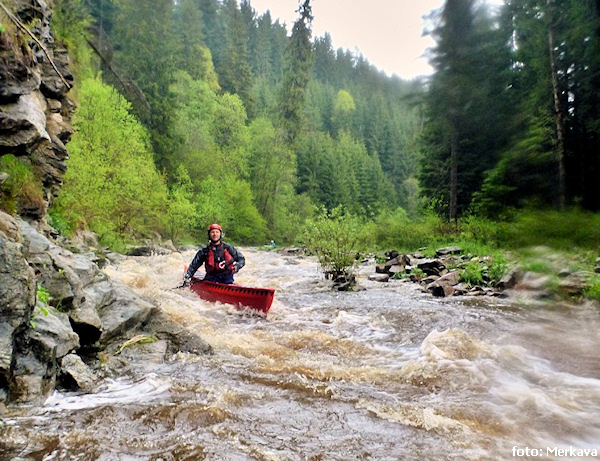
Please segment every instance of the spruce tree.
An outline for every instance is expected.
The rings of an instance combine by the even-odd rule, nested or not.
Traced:
[[[313,18],[311,11],[310,0],[304,0],[299,9],[300,17],[294,24],[290,40],[286,52],[284,63],[284,73],[280,101],[281,112],[283,125],[289,142],[293,143],[299,133],[302,121],[302,111],[306,90],[310,77],[314,59],[312,51],[310,26]]]

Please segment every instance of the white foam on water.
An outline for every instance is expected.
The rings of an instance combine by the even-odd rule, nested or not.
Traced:
[[[47,411],[77,410],[97,407],[107,405],[113,405],[139,403],[147,403],[159,399],[167,399],[170,386],[170,382],[163,377],[158,377],[155,375],[150,375],[138,381],[132,381],[125,379],[107,380],[96,393],[82,394],[64,393],[56,390],[44,403],[43,409]]]

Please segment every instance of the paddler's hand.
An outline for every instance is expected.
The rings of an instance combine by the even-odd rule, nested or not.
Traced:
[[[182,287],[189,287],[191,284],[191,278],[187,273],[184,277],[182,285]]]
[[[237,264],[234,260],[234,262],[230,264],[229,269],[233,274],[237,273]]]

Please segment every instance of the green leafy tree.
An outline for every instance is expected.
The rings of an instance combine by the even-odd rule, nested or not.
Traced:
[[[297,174],[298,178],[296,187],[298,194],[306,194],[316,204],[321,204],[330,210],[339,204],[336,198],[336,186],[333,180],[334,174],[336,168],[334,156],[335,142],[327,133],[312,131],[299,136],[296,149],[297,161]]]
[[[54,205],[57,212],[71,222],[73,229],[83,225],[98,233],[105,243],[117,243],[131,237],[143,237],[163,230],[163,213],[167,205],[167,190],[162,177],[157,171],[153,162],[153,157],[146,131],[131,113],[131,105],[112,88],[104,84],[98,79],[88,79],[81,83],[80,94],[81,102],[73,118],[76,131],[68,145],[70,154],[69,165],[61,192]]]
[[[508,121],[512,126],[513,135],[509,146],[503,153],[502,159],[488,174],[477,200],[477,206],[489,213],[507,206],[560,206],[564,202],[581,204],[590,209],[598,209],[600,186],[593,178],[600,170],[600,159],[598,155],[598,118],[600,104],[597,97],[599,60],[598,5],[595,1],[547,0],[528,0],[523,2],[508,1],[501,20],[506,35],[512,38],[512,60],[509,100],[514,108],[512,116]]]
[[[175,141],[172,145],[171,157],[174,163],[184,165],[189,174],[193,184],[197,185],[208,176],[245,177],[248,173],[248,139],[246,123],[247,116],[242,102],[238,96],[226,93],[220,96],[214,93],[207,82],[192,79],[186,72],[178,72],[174,77],[175,82],[171,87],[175,109],[170,135]]]
[[[215,162],[220,154],[214,133],[215,115],[217,104],[217,96],[208,83],[201,80],[195,80],[185,72],[179,72],[174,75],[174,82],[170,89],[173,96],[172,102],[175,108],[172,123],[170,127],[170,136],[174,141],[172,145],[171,164],[183,165],[189,174],[193,184],[198,184],[212,172],[215,165],[219,173],[221,166]]]
[[[177,40],[173,19],[173,2],[169,0],[158,0],[151,2],[141,2],[133,0],[119,0],[111,36],[115,45],[114,62],[121,72],[134,82],[140,88],[147,106],[140,100],[131,100],[137,116],[148,128],[160,168],[168,167],[171,142],[168,136],[173,106],[170,101],[169,89],[172,79],[173,72],[181,55],[181,41]],[[131,24],[134,17],[136,24]]]
[[[185,235],[191,235],[196,227],[198,220],[194,195],[194,189],[189,176],[183,165],[180,165],[177,170],[175,180],[169,187],[169,199],[166,217],[166,224],[171,241],[176,241]]]
[[[250,136],[250,178],[255,199],[258,210],[265,220],[269,229],[278,229],[282,223],[278,219],[282,204],[286,200],[285,196],[292,192],[295,178],[295,157],[285,141],[285,137],[282,132],[273,126],[271,122],[265,119],[257,119],[249,126]],[[290,215],[295,211],[291,208],[286,214]]]
[[[336,133],[342,130],[348,130],[351,128],[352,116],[356,109],[355,101],[351,94],[345,90],[339,90],[333,106],[332,123],[335,128]]]
[[[89,10],[85,6],[83,0],[59,0],[54,4],[52,26],[57,39],[66,46],[72,59],[75,74],[83,78],[89,77],[88,73],[92,70],[93,66],[92,61],[92,55],[85,41],[89,35],[88,30],[92,22],[92,16]]]
[[[250,184],[242,180],[230,178],[216,178],[211,176],[201,183],[197,206],[198,220],[197,235],[203,238],[206,234],[205,230],[208,223],[217,222],[221,224],[227,237],[236,242],[248,244],[262,242],[266,237],[266,228],[264,220],[253,203],[253,197]]]

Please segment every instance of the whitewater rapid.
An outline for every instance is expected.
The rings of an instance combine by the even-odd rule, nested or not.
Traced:
[[[184,265],[192,259],[193,251],[153,257],[131,257],[104,270],[158,305],[165,313],[212,344],[215,354],[204,356],[178,354],[161,363],[149,363],[130,371],[128,376],[107,378],[95,394],[54,393],[42,407],[14,413],[0,423],[0,436],[23,449],[19,459],[62,460],[379,460],[506,459],[594,459],[592,450],[600,451],[600,311],[595,304],[533,306],[519,299],[478,298],[433,298],[414,284],[393,280],[386,284],[367,280],[375,263],[361,265],[358,284],[364,289],[351,293],[332,291],[313,258],[242,247],[248,265],[235,277],[238,284],[276,288],[274,304],[266,318],[219,303],[204,302],[187,290],[173,289],[181,283]]]

